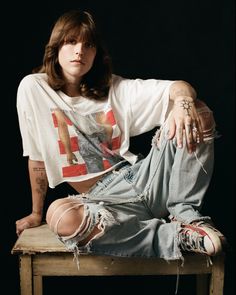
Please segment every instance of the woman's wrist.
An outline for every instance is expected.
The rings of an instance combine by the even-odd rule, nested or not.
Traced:
[[[32,210],[32,214],[38,216],[38,217],[42,217],[43,215],[43,211],[41,210]]]

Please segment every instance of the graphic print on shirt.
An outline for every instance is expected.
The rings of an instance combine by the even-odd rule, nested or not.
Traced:
[[[53,123],[58,133],[58,149],[61,157],[62,177],[74,177],[91,173],[95,173],[103,171],[111,167],[121,161],[122,159],[117,152],[120,147],[120,131],[116,123],[112,109],[110,108],[106,111],[101,111],[87,115],[80,115],[78,111],[55,109],[52,110]]]

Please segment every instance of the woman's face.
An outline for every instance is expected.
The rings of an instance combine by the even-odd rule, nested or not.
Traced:
[[[66,40],[59,50],[58,57],[59,63],[61,67],[64,78],[69,82],[77,81],[81,81],[82,77],[90,70],[93,64],[96,54],[96,47],[88,42],[82,41],[77,37],[72,37]]]

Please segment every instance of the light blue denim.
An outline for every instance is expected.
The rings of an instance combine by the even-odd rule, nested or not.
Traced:
[[[81,252],[128,257],[134,256],[151,257],[158,257],[170,260],[183,258],[178,243],[178,234],[181,222],[188,223],[193,221],[210,219],[210,217],[201,215],[200,210],[212,175],[214,156],[214,136],[202,143],[198,144],[196,152],[191,154],[187,152],[186,147],[176,148],[176,141],[167,139],[167,130],[162,130],[161,142],[157,144],[159,133],[155,134],[150,152],[146,158],[140,160],[135,164],[123,163],[121,167],[104,175],[92,188],[87,194],[71,196],[75,198],[79,198],[93,217],[94,226],[99,218],[103,218],[103,233],[98,237],[94,237],[86,246],[80,247],[76,244],[76,236],[71,240],[62,240],[68,248]],[[173,218],[180,222],[169,222]]]

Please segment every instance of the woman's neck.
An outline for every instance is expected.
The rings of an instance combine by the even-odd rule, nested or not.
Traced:
[[[70,83],[66,83],[62,90],[65,94],[71,97],[76,97],[80,96],[80,94],[79,83],[72,83],[68,82]]]

